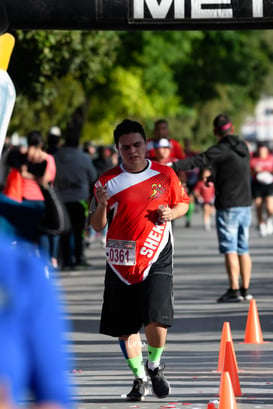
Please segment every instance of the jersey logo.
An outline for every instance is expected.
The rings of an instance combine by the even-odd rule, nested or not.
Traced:
[[[185,190],[181,182],[179,182],[179,183],[181,190],[182,196],[184,196],[185,192]]]
[[[152,186],[152,189],[153,191],[150,197],[151,199],[155,199],[160,198],[163,194],[165,190],[163,186],[161,184],[157,184],[155,182]]]

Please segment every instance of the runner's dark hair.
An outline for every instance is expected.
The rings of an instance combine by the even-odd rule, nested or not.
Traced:
[[[146,143],[146,137],[145,132],[142,126],[139,122],[127,119],[125,119],[120,123],[118,124],[114,131],[114,140],[116,145],[118,145],[119,140],[120,136],[131,133],[140,133]]]

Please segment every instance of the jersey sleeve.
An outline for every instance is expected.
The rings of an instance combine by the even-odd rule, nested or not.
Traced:
[[[170,186],[171,200],[171,204],[170,202],[171,207],[179,203],[184,203],[189,204],[190,199],[186,191],[181,182],[176,174],[173,169],[170,168],[170,175],[171,181]]]

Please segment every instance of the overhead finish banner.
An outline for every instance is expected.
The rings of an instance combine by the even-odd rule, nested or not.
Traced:
[[[253,29],[258,28],[265,29],[273,27],[273,0],[267,0],[0,0],[0,28],[1,32],[14,29],[34,29],[107,30],[186,30],[239,29]]]

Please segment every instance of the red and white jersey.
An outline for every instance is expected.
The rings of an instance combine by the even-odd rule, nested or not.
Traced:
[[[194,193],[199,193],[201,196],[205,204],[206,203],[213,203],[215,198],[215,188],[213,183],[212,182],[206,183],[202,180],[199,180],[194,188]]]
[[[94,190],[95,195],[97,186],[106,186],[109,197],[107,210],[109,223],[108,227],[106,251],[106,259],[112,269],[123,282],[129,285],[141,282],[148,276],[152,264],[156,262],[161,252],[167,244],[171,232],[171,222],[161,223],[158,219],[157,208],[161,205],[172,207],[180,202],[189,203],[189,198],[173,169],[167,166],[148,160],[148,166],[142,171],[138,173],[127,172],[122,165],[117,166],[103,174],[96,183]]]
[[[251,169],[254,173],[254,177],[256,178],[256,174],[262,172],[266,172],[273,173],[273,155],[271,154],[270,154],[266,157],[268,158],[262,158],[253,156],[250,161],[250,165]],[[256,173],[255,168],[259,168],[259,172],[257,172]]]

